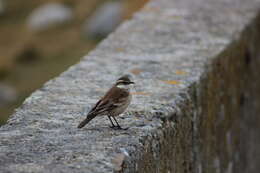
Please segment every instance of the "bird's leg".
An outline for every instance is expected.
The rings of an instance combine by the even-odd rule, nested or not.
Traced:
[[[117,127],[116,125],[117,129],[123,130],[127,130],[129,128],[122,128],[119,124],[114,116],[112,116],[117,125]]]
[[[112,125],[113,126],[109,126],[112,128],[116,127],[111,119],[111,118],[112,117],[108,116],[109,119]]]
[[[118,129],[123,129],[121,127],[113,115],[113,118],[117,125]]]

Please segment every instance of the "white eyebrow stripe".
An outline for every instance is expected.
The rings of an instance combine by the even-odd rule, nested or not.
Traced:
[[[117,80],[117,84],[119,82],[124,82],[124,80]]]

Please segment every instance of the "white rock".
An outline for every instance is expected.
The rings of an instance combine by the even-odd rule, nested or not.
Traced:
[[[107,2],[100,6],[94,13],[91,17],[87,19],[83,26],[83,34],[92,37],[97,37],[101,36],[102,37],[107,36],[110,32],[114,31],[117,26],[122,22],[123,18],[123,6],[122,2]]]
[[[2,106],[15,101],[17,98],[17,93],[15,89],[11,86],[3,84],[0,84],[0,106]]]
[[[29,29],[36,31],[39,31],[47,29],[51,27],[59,25],[67,22],[71,20],[73,16],[71,9],[67,7],[64,5],[57,3],[49,3],[39,7],[34,10],[33,11],[28,18],[27,22]]]
[[[3,0],[0,0],[0,15],[2,15],[5,11],[5,5]]]

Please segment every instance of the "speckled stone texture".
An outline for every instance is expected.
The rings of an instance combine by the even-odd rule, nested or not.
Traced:
[[[124,23],[78,64],[72,67],[58,77],[46,83],[43,87],[32,94],[14,114],[7,124],[0,128],[0,172],[25,173],[58,173],[67,172],[84,173],[133,172],[179,173],[202,172],[218,173],[222,172],[229,173],[255,173],[259,172],[260,154],[260,76],[260,17],[258,13],[260,2],[256,0],[155,0],[150,2],[139,12],[134,15],[133,19]],[[83,129],[76,129],[79,122],[84,118],[86,113],[106,91],[118,77],[126,73],[132,73],[136,83],[133,101],[127,112],[118,119],[122,127],[131,127],[125,131],[118,131],[108,128],[109,122],[106,117],[96,118]]]

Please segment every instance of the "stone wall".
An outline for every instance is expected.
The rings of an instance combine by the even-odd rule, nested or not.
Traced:
[[[259,42],[260,16],[258,15],[249,26],[247,26],[238,39],[234,41],[214,59],[211,65],[207,67],[208,71],[207,75],[197,88],[200,88],[197,94],[197,106],[202,108],[197,112],[195,124],[196,129],[195,146],[197,146],[196,154],[196,165],[201,167],[200,169],[210,172],[258,172],[260,168],[258,164],[260,160],[260,151],[257,149],[260,143],[260,120],[259,116],[260,112],[260,82],[258,66],[260,65],[260,46]]]
[[[247,1],[239,0],[194,0],[160,0],[149,3],[129,21],[124,23],[78,64],[72,67],[58,77],[50,81],[30,96],[14,114],[7,124],[0,128],[0,172],[88,172],[92,173],[111,172],[194,172],[198,173],[241,172],[255,173],[259,171],[260,155],[259,147],[260,143],[260,83],[259,76],[260,18],[259,11],[260,3],[256,0]],[[76,129],[79,122],[84,118],[85,114],[106,91],[118,77],[125,73],[132,73],[136,83],[133,101],[127,112],[119,118],[120,124],[125,127],[131,127],[126,131],[116,131],[109,128],[109,120],[105,117],[96,118],[83,129]]]

